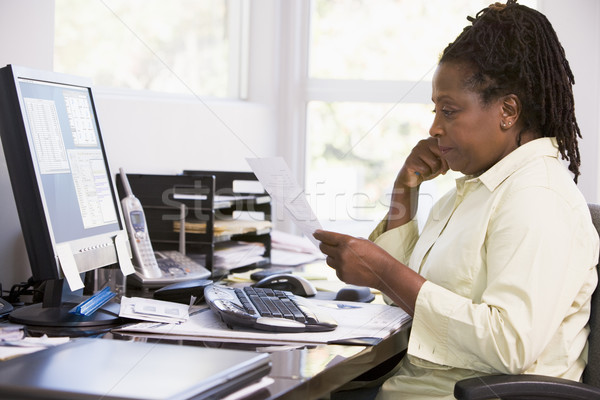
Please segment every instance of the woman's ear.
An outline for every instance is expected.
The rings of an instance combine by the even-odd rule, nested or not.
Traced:
[[[518,97],[513,94],[504,96],[501,100],[501,107],[502,113],[500,123],[502,129],[508,129],[516,125],[521,111],[521,103]]]

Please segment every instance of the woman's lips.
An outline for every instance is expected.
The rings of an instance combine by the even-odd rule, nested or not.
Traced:
[[[439,150],[440,150],[442,156],[446,154],[447,153],[453,149],[450,147],[439,146]]]

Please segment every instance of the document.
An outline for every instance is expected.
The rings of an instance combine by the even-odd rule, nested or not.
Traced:
[[[250,265],[255,264],[259,265],[267,263],[264,255],[265,251],[264,245],[260,243],[232,242],[225,245],[221,245],[215,248],[214,257],[214,268],[230,271]]]
[[[177,323],[186,321],[189,317],[189,306],[188,305],[165,301],[135,297],[130,298],[123,296],[121,299],[121,304],[119,317],[165,323]]]
[[[280,157],[272,158],[247,158],[247,161],[260,182],[266,191],[283,209],[287,217],[291,219],[305,236],[318,248],[319,242],[311,236],[317,229],[322,229],[321,223],[319,222],[305,197],[305,192],[298,184],[292,175],[286,162]]]
[[[324,256],[320,254],[302,253],[273,248],[271,250],[271,264],[281,266],[296,266],[306,264],[320,259],[324,259]]]
[[[400,308],[382,304],[347,302],[307,299],[317,307],[324,307],[326,312],[336,319],[338,326],[335,330],[327,332],[280,333],[238,328],[230,328],[225,324],[207,307],[199,308],[190,313],[190,318],[185,323],[175,324],[140,323],[116,329],[115,331],[152,334],[161,336],[190,337],[206,339],[217,339],[221,341],[232,340],[238,342],[266,344],[342,344],[375,345],[411,321],[410,316]]]

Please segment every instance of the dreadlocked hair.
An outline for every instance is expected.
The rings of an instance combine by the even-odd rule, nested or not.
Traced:
[[[476,16],[467,18],[472,24],[466,27],[453,43],[448,44],[439,61],[465,62],[474,67],[475,74],[465,82],[466,88],[479,93],[484,105],[507,94],[515,94],[522,102],[522,113],[523,131],[531,130],[539,137],[555,137],[557,141],[562,158],[569,161],[569,169],[574,175],[575,183],[580,175],[580,155],[578,144],[581,133],[575,117],[572,88],[574,77],[562,47],[552,26],[545,16],[537,11],[516,3],[516,0],[508,0],[505,5],[496,3],[480,11]]]

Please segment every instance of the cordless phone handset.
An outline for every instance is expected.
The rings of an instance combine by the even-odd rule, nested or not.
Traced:
[[[163,275],[158,265],[151,243],[144,213],[141,203],[133,194],[128,179],[124,172],[123,168],[119,168],[120,174],[123,187],[126,195],[121,201],[123,212],[133,254],[134,261],[134,265],[138,272],[148,278],[159,278]]]

